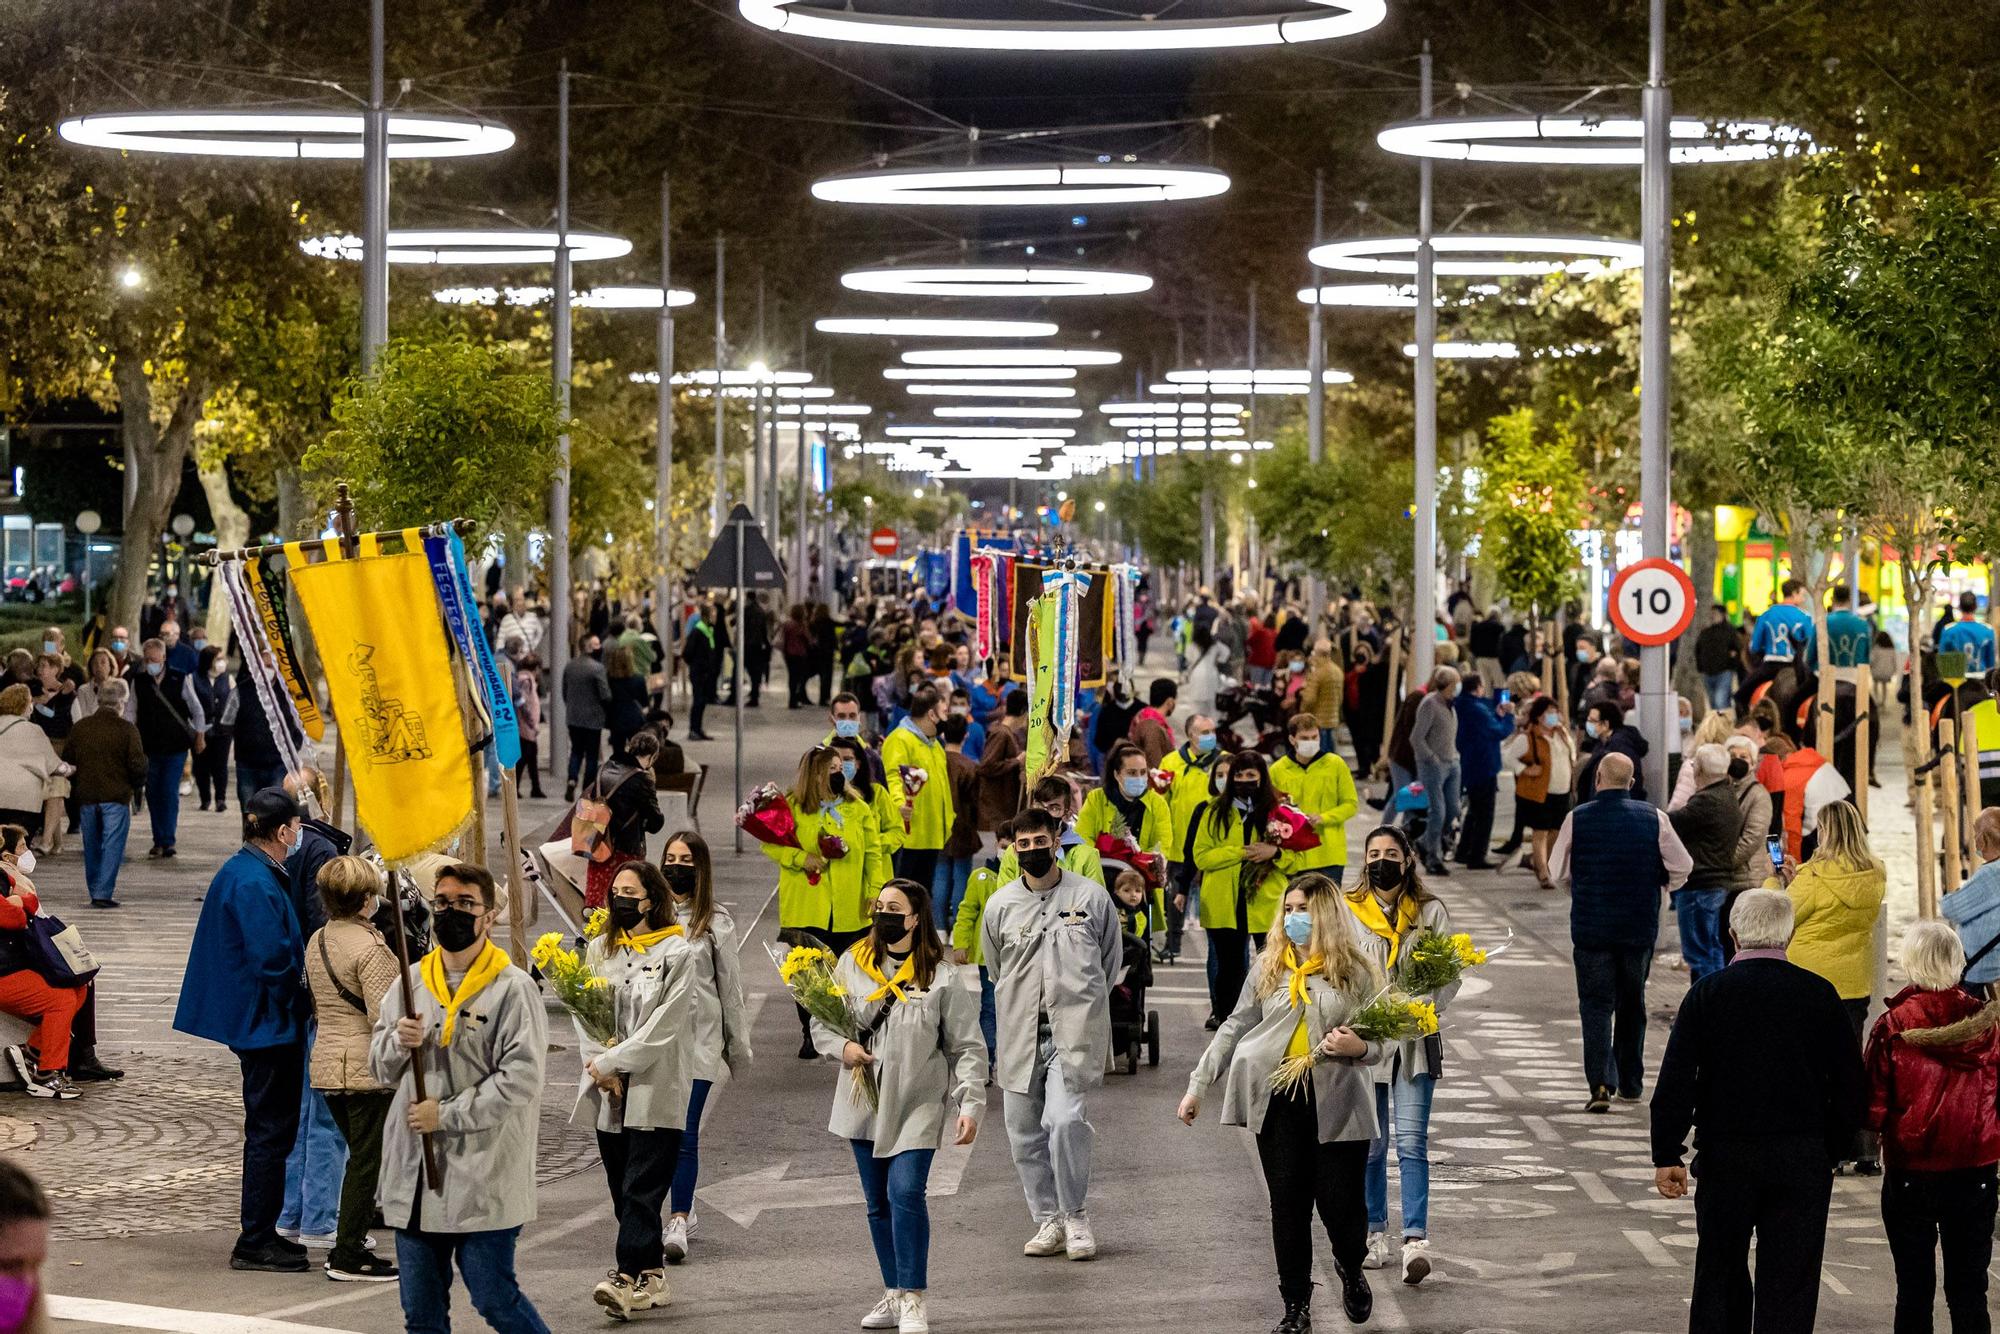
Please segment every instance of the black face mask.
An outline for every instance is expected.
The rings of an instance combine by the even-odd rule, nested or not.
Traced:
[[[846,778],[843,772],[835,768],[829,775],[829,792],[833,797],[838,798],[842,796],[846,787]]]
[[[1731,759],[1727,771],[1732,780],[1739,781],[1746,777],[1749,772],[1749,762],[1745,759],[1738,757]]]
[[[609,918],[612,925],[621,930],[628,931],[639,925],[645,918],[645,910],[642,905],[643,900],[620,896],[616,896],[611,899],[609,907]]]
[[[892,943],[900,941],[908,935],[911,929],[905,922],[906,914],[888,911],[878,911],[873,914],[873,921],[876,932],[881,940]]]
[[[433,934],[436,941],[444,950],[454,953],[466,950],[478,939],[479,931],[477,915],[459,910],[446,908],[436,911],[433,920]]]
[[[1240,800],[1254,800],[1261,789],[1261,784],[1256,782],[1233,782],[1232,789],[1235,797]]]
[[[1405,865],[1401,861],[1385,858],[1366,863],[1365,871],[1370,888],[1385,891],[1400,888],[1405,880]]]
[[[1047,875],[1055,865],[1055,854],[1053,848],[1036,848],[1018,852],[1018,858],[1021,868],[1027,875],[1039,878]]]
[[[684,864],[669,864],[662,867],[662,872],[672,892],[678,896],[685,897],[692,894],[697,887],[698,876],[696,867]]]

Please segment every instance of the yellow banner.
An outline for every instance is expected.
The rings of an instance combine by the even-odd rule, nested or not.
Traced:
[[[319,646],[328,678],[332,713],[341,730],[353,779],[358,821],[374,839],[384,860],[393,864],[433,849],[450,839],[472,815],[472,772],[455,685],[450,652],[428,563],[421,551],[384,557],[375,542],[364,537],[359,560],[342,559],[337,544],[328,543],[326,562],[309,565],[300,543],[287,544],[291,578]]]
[[[1042,595],[1028,602],[1029,625],[1026,636],[1031,667],[1028,728],[1023,775],[1024,792],[1031,795],[1036,782],[1057,768],[1065,757],[1067,738],[1056,738],[1051,731],[1050,717],[1053,704],[1056,672],[1056,630],[1057,598]]]
[[[258,559],[247,559],[242,564],[247,586],[264,627],[266,637],[279,673],[307,735],[315,742],[323,739],[324,725],[312,692],[304,681],[283,615],[282,604],[264,579]],[[274,728],[283,724],[274,718],[270,723]]]

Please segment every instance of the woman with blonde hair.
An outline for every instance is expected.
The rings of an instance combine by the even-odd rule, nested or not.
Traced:
[[[1702,744],[1724,745],[1736,730],[1733,715],[1728,710],[1711,709],[1694,728],[1691,738],[1682,743],[1681,757],[1672,795],[1667,809],[1672,812],[1684,806],[1696,790],[1696,778],[1692,757]]]
[[[1335,881],[1312,870],[1294,877],[1284,891],[1281,916],[1268,933],[1235,1008],[1216,1033],[1193,1072],[1177,1115],[1190,1126],[1198,1116],[1202,1094],[1219,1078],[1226,1079],[1221,1121],[1253,1132],[1270,1199],[1273,1242],[1284,1314],[1273,1334],[1303,1334],[1311,1329],[1312,1257],[1311,1221],[1315,1208],[1330,1237],[1346,1315],[1352,1323],[1364,1323],[1372,1312],[1372,1296],[1362,1269],[1367,1247],[1366,1164],[1378,1126],[1372,1080],[1363,1068],[1380,1060],[1383,1044],[1364,1041],[1345,1025],[1382,987],[1381,975],[1359,944],[1354,926]],[[1284,1061],[1311,1053],[1317,1058],[1308,1077],[1293,1088],[1275,1092],[1271,1079]]]
[[[0,690],[0,820],[27,828],[31,838],[43,829],[44,792],[53,778],[74,771],[59,759],[44,731],[29,719],[33,699],[26,684],[14,684]]]

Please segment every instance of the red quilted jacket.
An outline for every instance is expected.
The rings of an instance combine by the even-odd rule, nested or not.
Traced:
[[[1870,1035],[1866,1053],[1869,1087],[1868,1124],[1882,1133],[1885,1160],[1892,1169],[1939,1171],[1976,1167],[2000,1161],[2000,1009],[1991,1009],[1961,990],[1929,991],[1911,986],[1896,995]],[[1909,1033],[1955,1026],[1951,1042],[1931,1043],[1910,1040]]]

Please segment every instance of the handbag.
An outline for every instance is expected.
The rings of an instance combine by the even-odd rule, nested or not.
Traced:
[[[88,984],[101,969],[75,927],[66,924],[51,914],[39,913],[29,919],[26,928],[30,967],[50,985],[57,987],[78,987]]]

